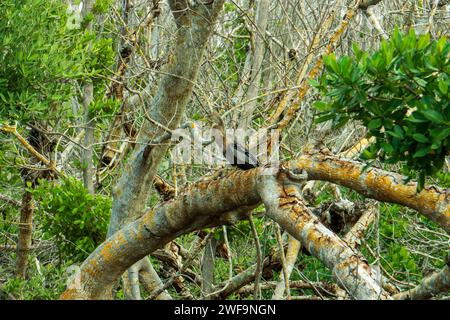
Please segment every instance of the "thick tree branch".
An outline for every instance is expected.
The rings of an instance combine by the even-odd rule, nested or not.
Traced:
[[[376,168],[368,168],[366,164],[341,158],[322,152],[314,154],[304,155],[290,162],[285,166],[293,170],[306,170],[308,174],[308,179],[315,180],[327,181],[347,187],[369,198],[384,202],[396,203],[414,209],[440,225],[448,233],[450,233],[450,203],[449,191],[433,186],[425,187],[419,194],[417,191],[417,183],[413,181],[406,182],[407,178],[398,174],[386,171]]]
[[[357,299],[388,299],[389,295],[383,292],[381,286],[377,283],[375,274],[371,269],[367,262],[334,233],[321,224],[317,217],[311,213],[300,196],[298,185],[290,184],[288,176],[281,172],[276,176],[262,175],[258,188],[265,206],[267,215],[274,220],[301,243],[312,255],[316,257],[332,270],[334,277],[339,285],[343,288],[353,297]]]
[[[199,182],[192,185],[177,196],[146,213],[143,217],[121,229],[94,251],[81,267],[78,285],[74,282],[64,294],[63,298],[109,298],[116,279],[132,264],[180,235],[207,227],[216,226],[246,218],[247,208],[257,206],[261,201],[261,187],[267,188],[269,182],[274,186],[275,181],[264,181],[274,177],[262,175],[267,169],[263,167],[245,171],[236,170],[219,179]],[[397,203],[413,208],[438,221],[444,226],[448,226],[448,199],[447,192],[433,187],[424,188],[421,193],[416,194],[416,184],[412,182],[404,184],[401,176],[378,169],[373,168],[363,171],[364,165],[358,162],[345,160],[329,155],[319,153],[314,155],[305,155],[283,165],[293,171],[306,169],[309,179],[325,180],[343,185],[375,199]],[[274,208],[274,203],[266,199],[266,206],[272,210],[270,216],[277,221],[288,231],[303,243],[306,249],[334,270],[335,275],[358,297],[377,297],[381,292],[368,267],[344,242],[317,221],[297,197],[293,203],[286,202],[286,208]],[[360,277],[354,278],[345,273],[345,263],[356,268]],[[280,190],[274,189],[271,195],[279,195]]]
[[[161,80],[158,91],[146,111],[148,116],[155,121],[172,130],[178,127],[193,88],[203,56],[205,45],[213,30],[213,25],[220,11],[224,1],[215,1],[209,5],[198,4],[195,8],[191,7],[187,10],[187,1],[169,1],[170,5],[178,26],[176,41],[170,61],[166,66],[165,74]],[[168,145],[160,145],[156,146],[147,144],[166,132],[163,129],[148,122],[143,125],[138,141],[141,146],[134,153],[117,185],[113,190],[113,206],[108,235],[111,235],[126,223],[134,220],[143,213],[159,163],[167,150]]]

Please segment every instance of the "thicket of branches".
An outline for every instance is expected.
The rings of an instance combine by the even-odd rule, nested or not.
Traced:
[[[450,286],[450,221],[448,157],[450,126],[449,26],[450,4],[441,0],[377,1],[306,0],[216,1],[90,0],[83,1],[5,0],[0,7],[0,49],[0,299],[110,298],[127,299],[426,299],[447,299]],[[213,127],[213,113],[219,113],[228,129],[269,129],[279,134],[280,167],[275,174],[266,172],[267,166],[244,171],[230,166],[177,162],[171,135],[178,128],[187,129],[194,141],[202,133],[197,129]]]

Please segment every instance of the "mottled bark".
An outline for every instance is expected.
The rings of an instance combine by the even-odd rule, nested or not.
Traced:
[[[291,236],[289,236],[288,244],[288,248],[286,254],[286,272],[288,279],[288,281],[297,260],[298,254],[301,248],[301,243],[297,240]],[[272,299],[279,300],[283,298],[284,293],[289,294],[286,290],[285,278],[284,273],[280,273],[280,279],[276,285]],[[291,287],[291,283],[289,283],[289,287]]]
[[[408,179],[404,176],[372,167],[368,167],[363,163],[340,158],[326,153],[318,153],[310,155],[303,155],[285,165],[292,170],[299,170],[303,169],[307,171],[309,180],[316,180],[327,181],[344,186],[357,192],[369,198],[384,202],[396,203],[416,210],[427,217],[440,225],[448,233],[450,233],[450,196],[448,190],[432,186],[425,187],[421,192],[417,193],[417,183],[413,181],[406,182]]]
[[[179,126],[184,111],[191,94],[203,56],[205,45],[213,30],[213,25],[223,4],[223,0],[204,4],[199,3],[188,7],[187,1],[168,1],[177,25],[176,40],[172,52],[168,58],[169,62],[166,66],[156,94],[152,101],[146,109],[147,121],[143,126],[139,135],[136,139],[138,147],[127,164],[124,172],[112,192],[113,196],[112,212],[108,230],[108,236],[112,235],[124,225],[136,219],[142,215],[146,207],[148,198],[151,192],[151,187],[161,160],[168,148],[167,144],[151,144],[159,137],[166,133],[165,128],[172,130]]]
[[[126,223],[134,220],[143,213],[159,163],[167,150],[168,145],[148,145],[154,140],[165,132],[162,127],[166,127],[172,130],[178,127],[193,88],[202,59],[206,43],[212,33],[215,20],[223,5],[223,1],[215,1],[205,5],[200,3],[188,8],[186,1],[169,1],[177,25],[176,42],[169,62],[164,71],[165,74],[161,80],[157,93],[147,111],[147,115],[153,120],[144,124],[138,140],[140,146],[134,153],[118,183],[113,190],[113,206],[108,235],[111,235]],[[163,126],[157,126],[153,123],[158,123]]]
[[[200,182],[194,185],[174,199],[163,204],[148,212],[138,220],[129,224],[111,236],[90,255],[81,266],[80,273],[69,286],[61,298],[98,299],[110,299],[113,286],[124,271],[134,263],[170,241],[183,234],[210,226],[221,225],[228,222],[247,217],[239,212],[228,213],[237,208],[258,203],[260,199],[255,187],[257,178],[257,170],[233,172],[224,179]]]
[[[357,248],[361,242],[365,231],[376,218],[377,216],[378,206],[373,205],[365,211],[358,220],[349,231],[348,231],[343,240],[352,248]]]
[[[300,195],[298,185],[290,184],[288,175],[281,173],[276,176],[266,175],[261,176],[258,188],[266,209],[266,214],[299,241],[312,255],[316,257],[332,270],[333,275],[339,285],[347,291],[355,299],[386,299],[390,296],[383,292],[381,286],[377,283],[375,274],[371,269],[367,262],[334,233],[321,224],[317,217],[310,212]]]
[[[386,32],[382,27],[376,14],[373,6],[370,6],[364,11],[368,19],[371,23],[374,28],[379,32],[381,36],[384,40],[388,40],[389,39],[389,35]]]
[[[82,265],[79,281],[72,284],[62,297],[67,298],[111,298],[110,290],[118,277],[132,264],[182,234],[207,227],[221,225],[227,222],[247,218],[248,208],[260,204],[262,195],[270,217],[279,222],[284,229],[301,242],[306,249],[332,269],[340,284],[357,298],[378,298],[382,292],[366,262],[361,259],[346,243],[322,225],[296,195],[292,195],[292,189],[290,185],[283,188],[272,174],[266,175],[265,167],[244,171],[236,170],[215,180],[203,181],[193,184],[173,199],[161,204],[136,221],[129,224],[107,239]],[[440,217],[441,225],[448,223],[448,198],[445,191],[432,187],[424,188],[421,193],[416,194],[416,183],[411,182],[404,184],[401,176],[378,169],[373,168],[363,171],[364,164],[319,153],[315,155],[305,155],[282,165],[294,173],[301,169],[307,170],[309,179],[324,180],[344,185],[365,195],[383,201],[388,201],[403,204],[431,217]]]
[[[139,278],[144,287],[147,292],[152,292],[163,285],[163,284],[155,270],[150,262],[146,257],[142,260],[144,265],[140,267]],[[171,300],[172,298],[166,290],[161,293],[154,299],[159,300]]]
[[[17,277],[24,279],[26,276],[28,253],[30,249],[31,245],[32,237],[32,221],[34,209],[33,196],[31,192],[26,189],[23,194],[19,228],[19,233],[17,247],[16,274]]]
[[[201,268],[201,272],[203,280],[202,285],[202,292],[205,296],[212,292],[214,285],[215,258],[216,249],[218,242],[213,236],[209,241],[206,246],[202,257]]]

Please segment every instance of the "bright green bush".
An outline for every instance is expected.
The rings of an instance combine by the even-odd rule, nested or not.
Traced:
[[[37,217],[40,221],[40,224],[45,236],[49,238],[53,238],[58,246],[62,257],[66,259],[72,259],[75,261],[82,261],[100,244],[105,240],[111,207],[111,202],[110,198],[100,195],[93,195],[89,194],[80,181],[73,179],[68,179],[57,185],[53,182],[41,181],[39,185],[33,192],[36,198],[39,202]]]
[[[96,87],[95,93],[96,103],[104,96],[104,76],[110,74],[111,66],[115,63],[112,39],[104,35],[81,27],[77,28],[71,26],[66,6],[63,1],[33,0],[5,0],[0,2],[0,61],[0,120],[18,120],[25,122],[31,119],[58,119],[63,115],[70,115],[72,110],[70,102],[71,98],[79,96],[75,83],[87,80],[92,81]],[[99,2],[106,6],[107,2]]]
[[[368,130],[368,136],[376,137],[376,142],[363,152],[363,159],[368,160],[378,157],[387,163],[404,163],[405,172],[411,174],[413,170],[418,172],[419,188],[423,186],[426,175],[434,175],[443,167],[445,156],[449,153],[450,138],[450,108],[449,104],[450,90],[449,62],[450,42],[444,37],[438,40],[431,40],[429,35],[416,36],[413,29],[406,35],[396,30],[389,41],[383,41],[380,48],[374,53],[370,55],[354,45],[354,57],[346,56],[337,59],[333,53],[324,59],[326,70],[320,80],[313,83],[323,96],[322,100],[315,103],[315,107],[320,113],[317,122],[332,120],[335,127],[339,127],[347,123],[350,119],[361,121]]]

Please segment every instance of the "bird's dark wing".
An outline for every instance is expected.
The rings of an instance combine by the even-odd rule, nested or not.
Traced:
[[[226,149],[226,153],[224,155],[228,162],[233,165],[245,170],[253,168],[259,166],[258,160],[252,153],[247,150],[241,145],[235,142],[227,145]]]

